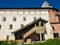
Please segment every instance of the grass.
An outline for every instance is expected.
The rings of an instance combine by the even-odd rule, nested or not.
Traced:
[[[17,45],[17,42],[15,41],[0,41],[0,45]]]
[[[41,43],[37,43],[35,42],[32,44],[24,44],[24,43],[21,45],[60,45],[60,38],[56,38],[54,39],[50,39],[45,42]],[[0,45],[17,45],[17,42],[15,41],[0,41]]]
[[[41,43],[37,43],[31,44],[22,44],[25,45],[60,45],[60,39],[56,38],[54,39],[50,39],[45,42]]]

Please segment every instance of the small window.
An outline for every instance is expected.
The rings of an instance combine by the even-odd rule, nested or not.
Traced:
[[[8,34],[6,40],[9,40],[9,36]]]
[[[11,24],[9,29],[12,29],[13,25]]]
[[[55,38],[59,37],[59,34],[57,33],[53,33],[53,35]]]
[[[0,24],[0,28],[1,30],[1,26]]]
[[[15,18],[14,16],[13,21],[16,21],[16,17]]]
[[[25,25],[21,24],[21,28],[25,27],[23,26]]]
[[[34,17],[34,20],[36,20],[36,17]]]
[[[6,17],[4,15],[3,20],[4,21],[6,21]]]
[[[36,23],[36,26],[39,26],[39,23]]]
[[[42,24],[41,22],[41,26],[44,26],[43,22]]]
[[[26,17],[23,17],[23,21],[26,21]]]
[[[60,15],[58,18],[58,19],[60,23]]]
[[[54,26],[51,26],[53,30],[54,32],[55,30]]]

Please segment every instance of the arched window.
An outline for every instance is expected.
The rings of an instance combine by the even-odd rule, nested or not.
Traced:
[[[3,16],[3,21],[6,21],[6,16]]]
[[[0,24],[0,28],[1,30],[1,26]]]
[[[8,34],[6,40],[9,40],[9,36]]]
[[[21,24],[21,28],[25,27],[24,26],[24,24]]]
[[[39,26],[39,23],[36,23],[36,26]]]
[[[58,16],[58,19],[60,23],[60,16]]]
[[[9,29],[12,29],[13,25],[12,24],[8,25],[10,26]]]
[[[34,20],[36,20],[36,17],[34,17]]]
[[[16,21],[16,17],[14,15],[13,20],[14,21]]]
[[[54,26],[51,26],[53,30],[54,32],[55,30]]]
[[[43,22],[42,24],[41,22],[41,26],[44,26]]]
[[[23,20],[24,21],[26,21],[26,17],[24,15]]]

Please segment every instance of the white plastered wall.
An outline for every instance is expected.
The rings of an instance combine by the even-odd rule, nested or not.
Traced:
[[[8,34],[9,36],[9,40],[14,40],[15,38],[13,33],[10,32],[12,32],[20,28],[21,28],[21,24],[24,24],[24,26],[28,24],[33,21],[34,21],[34,17],[36,17],[37,20],[40,16],[43,20],[44,19],[48,21],[49,20],[48,11],[40,10],[35,9],[37,10],[35,10],[31,9],[33,10],[27,9],[29,10],[24,9],[26,10],[8,10],[4,11],[6,10],[0,11],[0,23],[1,27],[0,32],[0,40],[6,40]],[[47,35],[45,37],[49,38],[51,29],[50,26],[50,22],[46,23],[46,25]],[[4,15],[6,17],[6,21],[4,23],[2,19],[3,18]],[[9,29],[9,25],[12,24],[13,26],[13,28],[11,29]],[[16,21],[14,23],[13,18],[14,17],[16,17]],[[26,17],[26,21],[23,21],[23,17]]]

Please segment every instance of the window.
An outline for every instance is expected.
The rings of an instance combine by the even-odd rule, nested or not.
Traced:
[[[9,40],[9,36],[8,34],[6,40]]]
[[[15,18],[14,16],[13,21],[16,21],[16,17]]]
[[[58,18],[58,19],[60,23],[60,15]]]
[[[3,20],[4,21],[6,21],[6,17],[4,15]]]
[[[34,20],[36,20],[36,17],[34,17]]]
[[[21,28],[25,27],[23,26],[25,25],[21,24]]]
[[[26,21],[26,17],[23,17],[23,21]]]
[[[59,37],[59,34],[57,33],[53,33],[54,38]]]
[[[10,23],[10,28],[8,29],[12,29],[13,25],[11,24]]]
[[[55,30],[54,26],[51,26],[53,30],[54,32]]]
[[[0,28],[1,30],[1,26],[0,24]]]
[[[36,26],[39,26],[39,23],[36,23]]]
[[[41,22],[41,26],[44,26],[43,22],[42,24]]]

